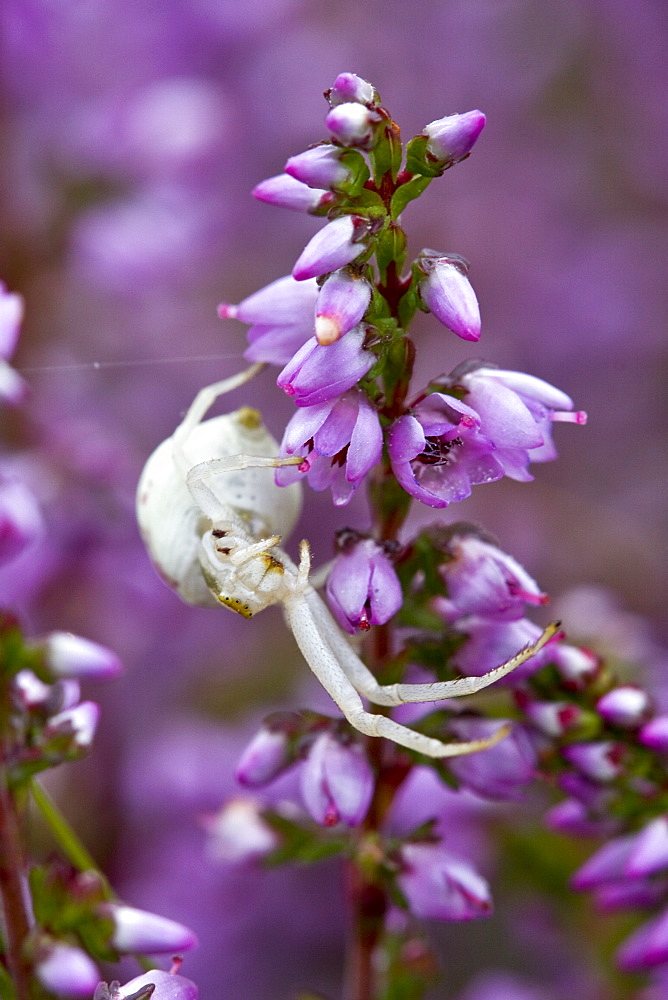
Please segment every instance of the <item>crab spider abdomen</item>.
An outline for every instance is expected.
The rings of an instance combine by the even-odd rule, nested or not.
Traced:
[[[188,468],[210,460],[240,455],[271,457],[278,455],[279,445],[267,430],[258,411],[245,406],[235,411],[200,422],[192,429],[182,447],[182,454],[177,462],[172,436],[160,444],[146,462],[137,489],[137,519],[144,543],[159,574],[188,604],[213,607],[218,605],[203,576],[200,561],[201,536],[213,525],[196,505],[186,484],[183,467]],[[251,536],[288,535],[298,518],[301,506],[301,484],[297,483],[287,487],[276,487],[272,469],[251,467],[243,470],[216,472],[206,482],[216,497],[242,521]]]

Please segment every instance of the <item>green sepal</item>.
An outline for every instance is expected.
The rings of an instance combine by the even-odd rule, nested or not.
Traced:
[[[441,176],[449,164],[445,165],[432,157],[427,148],[429,137],[423,134],[419,134],[409,141],[406,148],[406,169],[409,173],[417,174],[430,179]]]
[[[382,285],[385,282],[387,271],[391,263],[395,263],[397,272],[401,273],[406,254],[406,237],[402,228],[392,221],[388,225],[384,226],[376,237],[375,252]]]
[[[365,184],[370,178],[370,172],[365,159],[357,150],[350,149],[346,149],[339,158],[340,162],[349,172],[349,178],[337,186],[336,190],[341,192],[351,198],[359,196],[363,189]]]
[[[411,281],[406,290],[399,301],[398,310],[398,317],[400,325],[405,329],[409,327],[416,312],[421,306],[421,302],[416,283]]]
[[[408,203],[418,198],[424,191],[431,182],[432,177],[419,174],[414,174],[411,179],[400,185],[393,194],[390,205],[390,214],[393,219],[397,219],[403,211]]]
[[[358,195],[349,197],[338,205],[336,211],[330,211],[329,216],[330,220],[338,215],[345,214],[357,214],[373,218],[379,218],[386,214],[386,207],[381,197],[377,191],[367,188],[362,188]]]
[[[303,826],[275,811],[269,809],[262,811],[262,818],[279,836],[280,844],[263,859],[263,864],[271,868],[287,863],[312,864],[334,856],[349,853],[349,837],[336,833],[328,833],[322,828],[316,825]]]
[[[43,930],[57,938],[76,937],[88,954],[100,961],[117,961],[120,955],[110,943],[114,930],[114,923],[111,918],[99,912],[99,906],[107,901],[109,897],[106,883],[93,872],[75,873],[64,864],[34,867],[30,873],[30,889],[37,925]]]
[[[378,995],[379,1000],[423,1000],[427,989],[438,979],[439,971],[437,962],[429,945],[422,936],[414,934],[386,933],[383,938],[381,945],[383,952],[383,984]],[[418,950],[417,945],[423,946]]]
[[[382,186],[385,176],[395,181],[400,170],[403,156],[403,149],[398,128],[388,115],[386,123],[383,128],[379,128],[379,134],[373,147],[369,154],[373,167],[374,181],[378,187]]]
[[[14,991],[14,985],[1,961],[0,963],[0,996],[9,1000],[15,1000],[16,995]],[[0,954],[2,953],[2,949],[0,949]]]

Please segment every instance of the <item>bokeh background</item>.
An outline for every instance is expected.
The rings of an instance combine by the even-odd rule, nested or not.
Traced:
[[[249,189],[310,143],[325,137],[323,91],[343,69],[373,81],[407,139],[436,117],[480,107],[489,121],[472,157],[439,180],[404,215],[413,253],[426,246],[467,256],[484,321],[478,356],[554,381],[590,413],[586,428],[556,427],[560,461],[538,468],[533,485],[500,481],[443,516],[481,521],[571,612],[581,630],[603,605],[592,586],[610,588],[626,617],[607,634],[623,644],[632,632],[643,651],[665,636],[667,219],[668,9],[662,0],[333,0],[326,4],[296,0],[5,0],[1,9],[2,47],[0,279],[26,299],[26,323],[15,362],[31,386],[29,402],[18,412],[3,411],[1,468],[28,481],[43,506],[47,532],[0,573],[0,602],[18,611],[30,635],[62,627],[110,645],[124,658],[127,675],[100,695],[104,711],[96,755],[59,779],[63,804],[127,901],[191,923],[203,942],[184,968],[210,997],[277,998],[301,984],[336,994],[342,946],[342,902],[336,866],[264,874],[207,860],[200,818],[234,793],[233,762],[268,706],[306,704],[328,710],[274,608],[252,624],[230,614],[187,608],[157,579],[141,546],[133,518],[133,490],[146,455],[172,430],[198,388],[243,367],[244,329],[215,317],[219,300],[234,301],[287,272],[320,221],[254,202]],[[366,527],[363,497],[336,513],[327,495],[309,494],[299,532],[314,542],[316,562],[331,557],[329,525]],[[452,368],[472,352],[429,318],[418,317],[418,383]],[[278,438],[292,408],[267,371],[225,403],[258,405]],[[488,963],[464,959],[450,975],[450,996],[460,996],[467,977]],[[452,929],[457,955],[466,950],[468,926]],[[521,965],[522,948],[509,946],[501,964]]]

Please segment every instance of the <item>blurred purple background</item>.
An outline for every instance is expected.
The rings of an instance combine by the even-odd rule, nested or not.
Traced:
[[[334,992],[339,978],[341,903],[334,867],[262,874],[211,867],[196,818],[234,793],[233,761],[269,704],[328,706],[302,664],[275,608],[252,625],[230,614],[187,608],[157,579],[140,544],[133,516],[133,490],[146,455],[171,432],[199,386],[243,368],[244,332],[241,325],[216,319],[216,309],[287,273],[320,221],[256,203],[249,190],[308,144],[325,137],[323,90],[345,69],[373,81],[407,139],[436,117],[480,107],[489,121],[472,157],[435,183],[404,215],[412,255],[425,246],[466,255],[484,318],[478,356],[552,380],[590,414],[586,428],[556,427],[560,462],[535,467],[534,485],[502,481],[445,512],[445,519],[481,520],[554,596],[577,584],[601,584],[617,591],[624,606],[665,626],[666,429],[667,213],[668,9],[662,0],[435,0],[308,3],[304,0],[4,0],[0,278],[26,299],[26,322],[15,361],[33,390],[25,409],[3,412],[2,468],[19,471],[43,503],[47,536],[0,572],[0,602],[19,611],[31,635],[63,627],[112,646],[126,661],[126,677],[101,694],[104,712],[97,755],[61,778],[73,790],[67,807],[128,901],[192,923],[203,943],[183,968],[209,997],[279,998],[300,984]],[[332,554],[326,525],[366,527],[363,498],[335,513],[328,495],[310,494],[298,533],[313,540],[317,564]],[[472,354],[429,317],[417,318],[417,385]],[[224,405],[257,404],[278,438],[292,408],[267,371]],[[453,929],[459,951],[471,928]]]

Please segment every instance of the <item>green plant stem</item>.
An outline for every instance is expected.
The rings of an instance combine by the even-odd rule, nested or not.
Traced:
[[[37,780],[33,779],[30,784],[30,789],[33,799],[53,836],[72,865],[80,871],[95,871],[108,889],[108,883],[100,871],[95,861],[81,842],[77,835],[51,797]]]
[[[3,911],[7,967],[14,983],[16,1000],[30,1000],[32,993],[30,965],[25,952],[25,942],[30,932],[31,922],[27,898],[26,865],[21,835],[21,828],[16,799],[7,782],[4,767],[0,772],[0,894]]]

